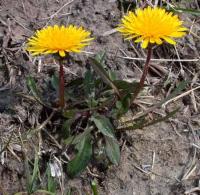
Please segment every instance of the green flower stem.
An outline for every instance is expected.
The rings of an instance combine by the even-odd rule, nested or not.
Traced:
[[[148,49],[147,56],[143,71],[142,75],[140,79],[139,85],[134,93],[134,96],[133,94],[131,102],[133,103],[136,98],[141,90],[143,89],[144,85],[144,83],[146,79],[148,73],[150,60],[151,60],[152,52],[152,46],[153,45],[149,44]]]
[[[63,63],[61,59],[59,61],[60,68],[59,73],[59,106],[62,108],[64,108],[65,104],[64,91],[64,72]]]

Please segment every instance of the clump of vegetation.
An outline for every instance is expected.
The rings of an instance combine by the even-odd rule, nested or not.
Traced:
[[[110,162],[117,165],[120,163],[120,146],[116,136],[116,132],[146,127],[161,121],[165,120],[175,114],[177,108],[165,116],[151,120],[146,115],[154,109],[158,107],[181,91],[185,87],[186,83],[182,82],[172,94],[165,99],[150,108],[147,112],[140,115],[137,120],[133,119],[127,120],[123,122],[123,127],[119,127],[119,119],[131,111],[134,117],[135,110],[134,103],[144,86],[154,45],[159,45],[165,42],[172,44],[176,43],[174,38],[179,38],[184,36],[187,30],[177,16],[170,12],[166,12],[165,9],[148,7],[144,9],[138,9],[134,12],[130,12],[122,18],[121,24],[116,29],[123,34],[128,40],[134,39],[135,42],[141,42],[142,49],[148,48],[146,61],[141,78],[139,82],[128,82],[124,80],[119,80],[114,72],[108,69],[105,64],[106,55],[105,52],[100,52],[94,57],[89,58],[87,71],[85,72],[83,77],[72,80],[65,86],[64,81],[64,59],[68,59],[71,52],[79,52],[93,40],[90,36],[90,32],[85,30],[81,27],[71,26],[50,26],[36,32],[34,36],[29,39],[27,46],[27,50],[34,55],[40,55],[51,54],[58,62],[60,66],[59,76],[55,75],[50,78],[51,82],[51,87],[55,92],[59,94],[59,101],[49,102],[40,93],[35,81],[32,77],[28,77],[27,82],[30,89],[37,100],[61,119],[60,140],[60,144],[70,149],[69,158],[64,164],[68,176],[74,177],[80,174],[88,165],[91,159],[102,160],[106,163]]]

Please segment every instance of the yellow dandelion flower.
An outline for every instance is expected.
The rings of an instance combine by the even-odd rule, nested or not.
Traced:
[[[59,53],[60,56],[63,57],[66,55],[66,52],[81,52],[81,51],[85,46],[89,45],[89,43],[93,38],[90,37],[90,32],[85,30],[81,27],[77,27],[72,25],[66,26],[68,27],[55,25],[53,26],[49,26],[40,30],[38,30],[28,41],[26,50],[32,53],[32,55],[47,54]]]
[[[177,15],[173,15],[173,13],[171,12],[166,12],[166,10],[161,8],[155,7],[157,8],[146,7],[148,8],[143,9],[143,10],[139,8],[135,12],[135,13],[130,11],[127,15],[123,17],[121,23],[117,29],[120,32],[125,36],[127,40],[135,39],[135,42],[142,42],[142,48],[146,48],[150,42],[151,43],[162,44],[164,40],[165,41],[171,44],[176,44],[175,40],[172,38],[178,38],[183,36],[186,34],[187,28],[183,27],[182,24],[183,22],[179,19]]]

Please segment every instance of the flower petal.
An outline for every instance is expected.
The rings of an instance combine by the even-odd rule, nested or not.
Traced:
[[[146,48],[147,47],[149,43],[149,39],[144,39],[146,40],[143,40],[141,47],[144,48]]]
[[[59,51],[59,55],[62,57],[65,57],[65,51]]]
[[[174,40],[166,36],[162,37],[165,41],[173,45],[177,44],[176,43]]]

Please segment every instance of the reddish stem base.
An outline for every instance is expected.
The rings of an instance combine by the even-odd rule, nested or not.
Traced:
[[[59,106],[62,108],[64,108],[65,104],[64,91],[64,71],[63,64],[62,62],[58,63],[60,64],[59,79]]]
[[[148,47],[148,51],[146,60],[143,71],[139,84],[139,85],[135,92],[134,93],[134,94],[131,101],[133,103],[136,98],[137,97],[139,93],[142,89],[144,87],[144,83],[146,79],[148,73],[149,67],[149,63],[151,59],[152,53],[152,47],[150,44]]]

